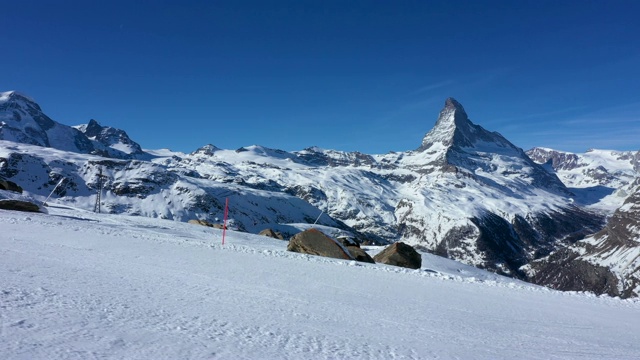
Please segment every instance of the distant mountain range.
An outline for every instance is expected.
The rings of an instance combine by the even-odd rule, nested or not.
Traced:
[[[640,221],[633,217],[638,198],[639,153],[593,150],[583,154],[573,154],[537,147],[526,153],[496,132],[490,132],[470,121],[462,105],[449,97],[434,126],[415,150],[377,155],[312,148],[290,152],[253,145],[229,151],[208,144],[189,154],[160,150],[144,150],[122,130],[103,126],[92,120],[86,125],[69,127],[49,119],[31,98],[14,92],[0,93],[0,151],[0,175],[18,183],[34,195],[46,196],[63,176],[66,184],[57,192],[57,201],[88,209],[93,209],[99,168],[107,175],[102,208],[112,213],[168,218],[181,221],[198,218],[212,221],[221,217],[224,198],[230,198],[230,215],[238,229],[254,232],[279,224],[305,222],[340,227],[364,240],[381,243],[402,241],[439,255],[503,274],[559,288],[591,291],[626,297],[639,295],[638,266],[629,256],[638,248]],[[578,276],[582,269],[569,273],[569,263],[597,267],[597,281],[576,281],[571,284],[558,280]],[[628,232],[613,231],[612,225],[624,219]],[[601,252],[588,255],[592,249],[609,249],[605,260]],[[618,252],[618,242],[631,250]],[[601,286],[601,279],[606,279],[607,286]]]

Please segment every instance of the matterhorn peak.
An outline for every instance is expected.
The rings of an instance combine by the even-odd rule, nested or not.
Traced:
[[[460,111],[466,115],[466,112],[465,112],[463,107],[458,101],[451,97],[450,97],[445,100],[445,106],[443,110],[445,109],[449,109],[457,111]]]
[[[452,97],[446,99],[444,107],[441,111],[435,125],[425,136],[419,149],[419,151],[431,148],[434,144],[439,143],[446,147],[456,144],[464,146],[470,146],[471,139],[469,139],[469,135],[474,132],[475,125],[471,123],[462,105]]]
[[[453,98],[450,97],[446,99],[444,108],[441,111],[435,126],[434,129],[439,127],[446,131],[450,130],[457,127],[461,128],[465,128],[473,125],[470,121],[462,105],[457,101]]]

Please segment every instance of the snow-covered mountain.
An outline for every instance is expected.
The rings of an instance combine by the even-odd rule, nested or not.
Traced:
[[[10,138],[0,142],[0,175],[20,184],[35,196],[46,196],[61,177],[67,179],[56,201],[87,209],[93,209],[99,168],[107,176],[102,208],[110,212],[163,218],[184,221],[195,218],[210,220],[221,218],[224,199],[229,197],[231,204],[230,214],[239,229],[256,232],[271,224],[302,222],[337,226],[379,243],[403,241],[421,249],[475,266],[526,279],[521,267],[602,229],[605,214],[592,212],[575,201],[576,195],[552,172],[531,160],[524,152],[497,133],[488,131],[470,121],[463,107],[453,99],[447,99],[434,127],[428,132],[417,150],[376,155],[311,148],[290,152],[253,145],[228,151],[209,144],[189,154],[160,150],[141,152],[122,131],[103,127],[93,121],[75,130],[91,142],[134,156],[121,156],[113,152],[84,151],[42,150],[31,142]],[[0,116],[11,118],[12,114],[5,111]]]
[[[526,266],[530,279],[535,282],[561,290],[589,289],[598,294],[608,294],[612,296],[633,297],[640,295],[640,177],[631,186],[634,190],[608,220],[605,228],[599,232],[566,248],[557,251],[545,258],[537,260]]]
[[[38,104],[32,99],[27,96],[14,91],[0,93],[0,139],[41,146],[76,152],[89,153],[94,150],[93,144],[78,130],[54,121],[44,114]]]
[[[525,152],[531,159],[540,164],[549,164],[563,183],[569,187],[576,188],[595,186],[605,186],[617,189],[634,181],[640,172],[640,152],[589,149],[585,154],[579,154],[536,147]]]
[[[61,124],[49,118],[35,101],[26,95],[13,91],[0,93],[0,139],[21,143],[30,144],[74,152],[92,154],[115,158],[144,158],[145,154],[137,143],[133,142],[123,130],[100,126],[95,120],[91,120],[88,125],[83,125],[72,127]]]
[[[73,126],[80,131],[88,138],[92,141],[96,149],[93,153],[106,157],[119,158],[147,158],[146,153],[144,153],[139,144],[130,139],[127,133],[123,130],[110,127],[101,126],[96,120],[91,119],[87,125]]]
[[[564,152],[546,148],[534,148],[527,151],[527,155],[536,162],[543,165],[550,172],[557,175],[562,181],[575,195],[576,201],[590,208],[600,210],[610,214],[619,207],[628,195],[628,186],[634,182],[640,175],[640,152],[604,150],[592,149],[582,154]]]
[[[400,240],[433,252],[477,266],[516,275],[519,267],[538,257],[601,227],[601,219],[572,205],[569,192],[559,179],[533,162],[518,148],[496,133],[489,132],[469,121],[462,105],[449,98],[434,127],[426,136],[418,150],[382,155],[372,155],[325,150],[315,147],[292,153],[257,146],[243,147],[236,150],[222,150],[210,144],[189,154],[153,159],[171,169],[187,169],[197,176],[224,183],[234,183],[253,188],[285,192],[306,200],[335,218],[375,239],[390,241]]]
[[[448,99],[435,125],[416,150],[382,155],[369,155],[311,148],[292,153],[256,146],[227,150],[208,145],[189,154],[149,151],[150,161],[105,159],[49,151],[45,154],[33,148],[21,148],[14,152],[5,150],[2,174],[18,182],[27,182],[30,191],[44,195],[56,183],[59,175],[69,179],[60,201],[90,208],[99,166],[108,177],[105,186],[105,208],[112,212],[182,220],[219,214],[224,194],[236,194],[235,202],[243,205],[234,212],[239,228],[250,229],[266,222],[275,222],[284,217],[291,221],[291,207],[283,204],[312,204],[300,217],[309,221],[323,210],[331,217],[379,242],[403,241],[468,264],[518,276],[518,268],[601,227],[601,218],[571,205],[571,194],[559,179],[528,158],[525,153],[499,134],[490,132],[471,122],[462,106],[453,99]],[[95,122],[79,128],[92,140],[105,146],[123,142],[120,133],[106,130]]]
[[[70,204],[86,209],[93,209],[98,187],[98,174],[101,170],[105,177],[101,209],[109,213],[153,217],[182,221],[200,219],[214,222],[223,218],[225,199],[229,198],[232,205],[231,214],[235,227],[245,231],[257,232],[272,224],[287,223],[312,223],[317,219],[320,224],[351,229],[326,215],[320,216],[322,212],[304,200],[283,192],[256,189],[232,182],[226,183],[208,180],[189,170],[168,167],[160,163],[128,159],[111,159],[93,155],[74,153],[48,148],[0,141],[0,176],[25,185],[24,189],[35,195],[47,196],[63,177],[65,182],[56,191],[57,202]]]

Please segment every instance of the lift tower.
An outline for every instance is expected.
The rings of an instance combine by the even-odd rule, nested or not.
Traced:
[[[103,175],[101,166],[99,169],[98,178],[98,190],[96,198],[96,202],[94,208],[94,212],[100,213],[101,211],[101,206],[100,208],[101,200],[101,195],[103,187],[104,182],[108,177],[104,175]]]

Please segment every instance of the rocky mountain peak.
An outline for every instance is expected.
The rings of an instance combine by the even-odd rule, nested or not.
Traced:
[[[434,129],[443,128],[442,130],[450,130],[453,128],[465,128],[473,125],[470,121],[468,117],[466,112],[461,104],[453,98],[450,97],[445,100],[445,104],[443,108],[440,113]]]
[[[443,110],[447,110],[447,109],[455,111],[458,111],[466,115],[466,113],[463,107],[458,101],[451,97],[450,97],[445,100],[445,105]]]
[[[42,111],[39,105],[31,98],[19,92],[15,91],[9,91],[0,93],[0,109],[6,109],[13,108],[11,109],[21,108],[25,110],[32,109],[38,111]]]
[[[466,112],[461,104],[453,98],[447,98],[434,127],[426,134],[418,151],[435,151],[468,148],[472,148],[480,145],[493,144],[495,148],[502,148],[519,151],[519,149],[512,144],[497,132],[491,132],[478,125],[471,122],[468,117]]]
[[[93,137],[97,136],[102,132],[104,128],[95,120],[93,119],[92,118],[86,126],[82,126],[82,130],[85,134],[85,135],[89,137]]]
[[[220,150],[219,148],[212,144],[208,144],[206,145],[201,147],[192,152],[191,155],[202,154],[202,155],[213,156],[216,151]]]
[[[140,155],[144,153],[139,144],[132,140],[124,130],[112,127],[100,125],[97,120],[91,119],[88,124],[74,127],[81,132],[89,139],[95,142],[99,154],[110,157],[123,158],[127,158],[133,155]]]

